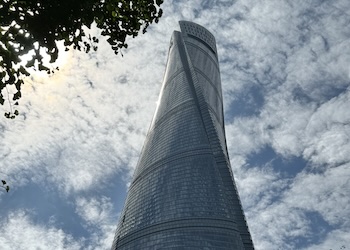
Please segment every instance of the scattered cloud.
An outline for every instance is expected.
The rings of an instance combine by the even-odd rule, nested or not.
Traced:
[[[80,239],[76,239],[71,235],[66,233],[61,229],[49,224],[42,225],[34,222],[30,212],[24,211],[15,211],[10,213],[9,213],[7,217],[2,219],[1,225],[2,224],[0,236],[0,243],[3,249],[16,249],[21,250],[27,249],[31,250],[38,249],[76,249],[82,249],[83,244]]]
[[[350,211],[347,192],[350,188],[349,164],[350,140],[350,35],[348,28],[350,21],[350,2],[346,0],[326,1],[164,1],[164,15],[156,25],[151,25],[146,34],[128,40],[129,48],[123,52],[123,56],[115,56],[102,37],[97,53],[86,54],[70,51],[65,54],[58,72],[50,77],[38,75],[26,80],[19,108],[20,116],[14,120],[0,119],[0,172],[10,184],[12,192],[0,194],[4,212],[0,216],[3,225],[0,237],[0,245],[6,249],[108,249],[112,242],[123,200],[155,109],[167,58],[168,45],[173,30],[178,29],[177,21],[183,19],[197,22],[213,32],[216,37],[220,63],[226,121],[226,133],[231,162],[256,249],[339,249],[343,246],[349,247]],[[39,195],[40,199],[28,199]]]

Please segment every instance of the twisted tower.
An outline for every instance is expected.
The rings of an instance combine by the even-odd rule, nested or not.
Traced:
[[[166,70],[160,95],[160,100],[137,165],[115,236],[112,249],[124,250],[185,249],[254,249],[233,177],[226,145],[221,84],[215,38],[208,30],[192,22],[180,21],[181,32],[174,31],[171,39]]]

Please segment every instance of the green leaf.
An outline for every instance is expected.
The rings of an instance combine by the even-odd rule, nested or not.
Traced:
[[[22,66],[21,65],[19,69],[20,73],[21,73],[27,76],[29,76],[30,75],[26,69]]]
[[[28,68],[35,68],[37,64],[40,71],[52,72],[49,65],[43,63],[44,53],[50,56],[50,63],[56,62],[59,54],[59,49],[56,44],[62,40],[66,51],[72,48],[78,50],[82,49],[86,52],[97,51],[99,39],[93,35],[92,42],[84,43],[85,39],[91,41],[91,35],[84,32],[83,27],[90,27],[94,21],[100,30],[101,35],[107,38],[114,53],[118,54],[122,48],[127,48],[127,37],[136,37],[141,31],[145,32],[148,26],[162,15],[162,11],[159,7],[164,0],[110,0],[100,1],[81,0],[67,1],[46,0],[40,1],[40,6],[36,5],[36,1],[1,1],[0,20],[1,39],[0,54],[2,58],[0,62],[0,68],[4,69],[0,74],[0,105],[4,105],[5,99],[1,93],[5,86],[15,84],[18,91],[14,96],[13,101],[21,98],[20,88],[23,83],[21,76],[29,76]],[[34,50],[34,54],[30,60],[26,61],[24,66],[14,68],[21,56]],[[7,112],[3,116],[13,119],[13,114]],[[10,11],[9,7],[18,12]]]
[[[34,66],[35,61],[34,57],[33,59],[28,61],[25,66],[26,67],[28,68]]]
[[[0,104],[3,105],[5,100],[4,99],[2,94],[0,94]]]
[[[21,95],[21,93],[22,92],[18,91],[14,94],[13,99],[14,100],[20,99]]]
[[[42,64],[39,64],[38,69],[41,71],[47,71],[50,69]]]

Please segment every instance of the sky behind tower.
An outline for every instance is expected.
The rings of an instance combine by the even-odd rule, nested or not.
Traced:
[[[350,2],[346,0],[322,1],[281,0],[261,1],[166,1],[162,6],[164,14],[159,23],[150,26],[147,33],[128,40],[129,48],[123,51],[123,57],[114,55],[108,44],[101,39],[98,52],[88,54],[72,51],[61,55],[60,71],[50,77],[37,73],[26,80],[19,108],[20,114],[15,120],[0,118],[0,177],[7,180],[12,188],[9,193],[0,192],[0,249],[110,249],[119,215],[123,205],[127,189],[155,109],[165,69],[170,38],[173,30],[179,30],[178,20],[193,21],[207,28],[216,37],[224,98],[227,144],[238,189],[256,249],[334,249],[350,248]],[[5,113],[5,105],[0,107]]]

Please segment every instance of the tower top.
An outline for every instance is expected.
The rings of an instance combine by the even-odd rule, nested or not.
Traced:
[[[198,40],[198,39],[205,43],[214,53],[216,55],[217,48],[216,47],[216,42],[215,38],[212,33],[202,26],[190,21],[185,21],[181,20],[183,21],[179,21],[180,28],[183,35],[183,36],[187,36],[195,39]]]

